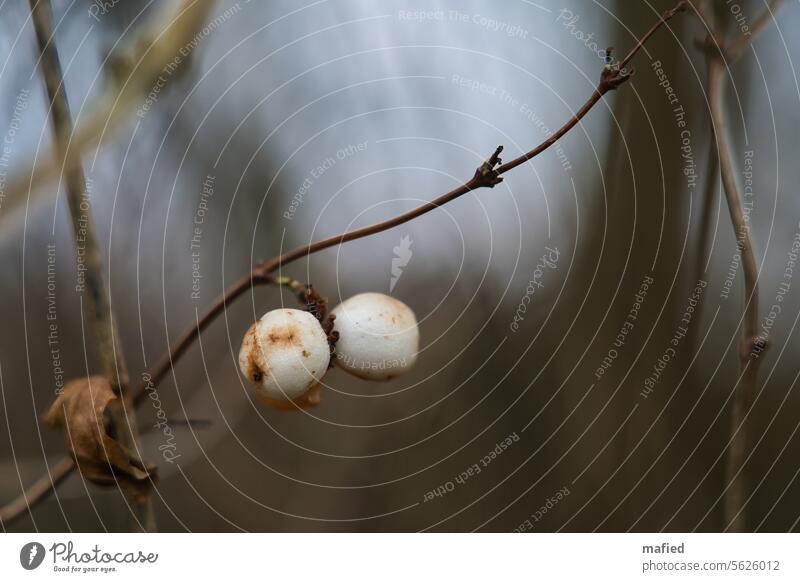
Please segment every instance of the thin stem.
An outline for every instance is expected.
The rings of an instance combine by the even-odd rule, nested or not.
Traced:
[[[271,274],[287,264],[328,248],[390,229],[419,217],[476,189],[495,186],[500,180],[500,176],[544,152],[581,121],[606,93],[616,89],[630,78],[633,73],[623,70],[656,31],[688,6],[686,0],[681,0],[674,8],[664,13],[661,17],[630,50],[617,67],[604,69],[599,83],[585,104],[558,130],[535,148],[505,164],[500,166],[500,148],[479,168],[471,179],[453,190],[404,214],[377,224],[336,235],[292,250],[255,266],[250,273],[232,284],[203,314],[195,325],[182,334],[148,374],[148,380],[142,384],[132,400],[136,406],[143,401],[148,389],[161,381],[207,326],[233,301],[256,285],[276,282]],[[8,514],[7,521],[17,518],[22,512]],[[12,503],[19,505],[19,499]]]
[[[767,347],[766,339],[759,336],[759,297],[758,266],[748,220],[744,213],[742,196],[736,179],[737,171],[730,145],[730,127],[728,123],[723,88],[728,67],[739,57],[772,18],[772,14],[779,6],[781,0],[773,0],[755,22],[749,35],[740,35],[730,42],[725,40],[714,21],[704,18],[710,32],[704,47],[708,70],[708,97],[720,174],[744,274],[743,323],[738,349],[739,377],[733,396],[730,420],[731,436],[725,471],[727,485],[724,502],[724,514],[728,530],[739,532],[747,530],[746,514],[743,510],[747,492],[746,477],[743,470],[750,441],[746,419],[753,404],[757,385],[760,356]],[[697,11],[702,19],[705,15],[701,9]]]
[[[716,146],[719,156],[720,173],[728,205],[730,217],[741,253],[745,282],[745,303],[744,338],[746,345],[739,358],[745,363],[750,357],[750,343],[757,334],[758,322],[758,269],[748,220],[745,217],[742,198],[736,178],[737,172],[728,141],[730,131],[725,113],[722,84],[725,76],[725,65],[721,58],[713,58],[709,64],[709,100],[716,138]]]
[[[194,342],[201,332],[226,308],[227,304],[233,301],[245,292],[251,289],[254,285],[267,282],[266,278],[249,274],[235,283],[225,291],[200,318],[197,324],[189,329],[172,345],[170,349],[155,365],[147,374],[147,380],[142,383],[133,398],[134,406],[138,406],[147,395],[148,388],[157,385],[173,367],[176,362]]]
[[[745,513],[739,511],[746,497],[746,483],[743,475],[740,471],[746,455],[748,437],[742,421],[750,405],[756,385],[759,360],[751,358],[758,327],[758,269],[749,226],[745,221],[741,197],[736,179],[736,170],[728,144],[728,127],[725,111],[722,86],[726,72],[726,65],[722,58],[710,56],[708,71],[709,100],[719,158],[720,172],[731,221],[739,249],[744,276],[744,321],[739,347],[740,380],[734,394],[730,420],[732,437],[726,465],[726,480],[729,485],[725,499],[725,515],[733,531],[745,531]]]
[[[570,130],[598,103],[605,93],[612,89],[601,83],[585,103],[572,118],[546,140],[536,147],[523,155],[501,166],[497,171],[499,175],[509,171],[539,155],[553,145]]]
[[[256,272],[265,274],[274,272],[284,265],[328,248],[340,245],[346,242],[369,236],[390,229],[414,219],[459,197],[479,187],[475,184],[469,182],[449,192],[406,213],[383,222],[340,234],[303,246],[294,249],[284,254],[263,263],[256,268]]]
[[[628,52],[621,62],[619,63],[619,67],[624,69],[630,62],[644,45],[653,35],[660,28],[679,13],[685,11],[689,8],[689,2],[686,0],[681,0],[671,9],[667,11],[661,16],[660,20],[653,25]]]
[[[98,350],[104,373],[116,395],[124,401],[128,379],[127,369],[116,331],[115,324],[109,301],[109,290],[105,279],[101,255],[91,214],[88,208],[89,196],[83,168],[77,163],[65,169],[65,181],[67,197],[76,245],[76,253],[85,266],[85,295],[93,317]],[[56,150],[66,159],[73,130],[73,123],[65,90],[62,71],[54,38],[51,8],[48,0],[29,0],[40,56],[40,68],[50,103],[50,113]],[[138,450],[136,444],[138,436],[134,410],[131,406],[111,407],[113,420],[120,442],[131,451]],[[132,500],[135,508],[135,528],[155,529],[151,503],[149,497],[143,504]]]
[[[0,522],[4,527],[30,510],[34,506],[47,497],[72,471],[75,467],[75,461],[70,457],[65,457],[54,467],[49,469],[47,473],[39,478],[24,491],[22,495],[0,509]]]

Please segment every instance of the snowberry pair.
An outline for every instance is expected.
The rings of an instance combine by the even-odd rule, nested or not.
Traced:
[[[318,320],[310,312],[294,309],[277,309],[268,312],[246,332],[239,354],[239,364],[242,372],[254,386],[260,398],[271,405],[281,408],[293,408],[313,405],[319,402],[319,383],[329,367],[331,354],[327,336]],[[419,333],[415,315],[407,305],[391,297],[378,293],[364,293],[349,298],[333,310],[334,329],[339,335],[333,356],[336,365],[355,376],[372,380],[387,380],[411,370],[416,360],[419,344]]]

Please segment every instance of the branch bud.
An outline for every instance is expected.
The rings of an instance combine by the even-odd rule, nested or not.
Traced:
[[[504,180],[498,173],[496,167],[500,165],[502,161],[499,156],[504,147],[500,145],[488,160],[483,163],[476,171],[471,181],[474,188],[485,187],[493,188],[497,184]]]

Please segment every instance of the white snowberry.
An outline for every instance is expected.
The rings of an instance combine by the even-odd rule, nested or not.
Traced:
[[[331,312],[335,315],[334,330],[339,332],[339,338],[336,344],[335,364],[358,377],[374,380],[386,380],[403,374],[412,368],[416,361],[419,345],[419,330],[414,312],[405,304],[389,296],[378,293],[363,293],[345,300]]]
[[[266,402],[279,407],[294,408],[293,402],[301,406],[316,404],[318,399],[319,382],[327,370],[330,360],[330,349],[326,335],[317,319],[310,313],[295,309],[277,309],[268,312],[248,330],[244,337],[239,356],[239,364],[242,372],[254,386],[258,395]]]

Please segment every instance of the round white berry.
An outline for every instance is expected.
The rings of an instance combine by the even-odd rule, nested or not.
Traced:
[[[330,360],[330,350],[326,335],[317,319],[310,313],[295,309],[277,309],[268,312],[248,330],[244,337],[239,356],[239,364],[242,372],[254,386],[258,395],[269,403],[295,401],[305,404],[315,404],[314,398],[306,403],[303,397],[312,392],[327,370]]]
[[[336,344],[335,361],[338,366],[359,377],[374,380],[386,380],[403,374],[412,368],[416,361],[419,345],[419,330],[414,312],[405,304],[389,296],[378,293],[363,293],[345,300],[331,312],[335,315],[334,330],[339,332],[339,338]]]

